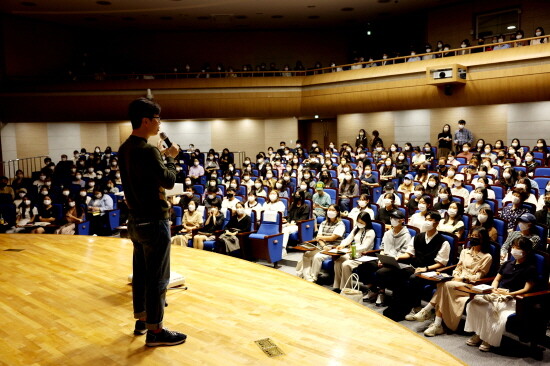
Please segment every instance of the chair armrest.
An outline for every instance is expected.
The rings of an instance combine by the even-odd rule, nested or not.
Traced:
[[[531,298],[543,296],[550,296],[550,290],[543,290],[545,291],[540,291],[536,292],[521,294],[514,297],[519,300],[527,299]]]
[[[473,285],[475,285],[487,283],[492,283],[495,277],[485,277],[487,278],[482,278],[478,280],[469,282]]]
[[[450,270],[455,268],[457,266],[455,265],[450,265],[452,266],[448,266],[436,269],[435,271],[438,272],[446,272]]]
[[[378,253],[382,251],[382,249],[376,249],[374,250],[370,250],[365,252],[366,254],[367,255],[374,254]]]

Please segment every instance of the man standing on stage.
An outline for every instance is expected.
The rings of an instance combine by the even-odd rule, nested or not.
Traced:
[[[129,105],[129,115],[132,125],[132,133],[119,149],[119,160],[121,176],[126,201],[129,207],[128,234],[134,245],[133,260],[133,300],[134,316],[137,320],[135,326],[134,334],[141,335],[147,333],[146,346],[170,346],[184,343],[187,335],[168,330],[163,327],[163,321],[166,292],[170,276],[170,239],[169,206],[165,196],[165,190],[174,187],[177,173],[173,158],[179,153],[179,149],[175,144],[164,151],[167,163],[164,163],[158,148],[147,143],[148,138],[159,134],[160,124],[160,105],[146,98],[138,98]]]

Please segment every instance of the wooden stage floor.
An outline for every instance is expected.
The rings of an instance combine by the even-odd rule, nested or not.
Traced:
[[[134,336],[130,288],[126,279],[131,270],[132,243],[126,239],[77,236],[16,234],[0,234],[0,255],[2,266],[0,273],[0,364],[5,365],[258,365],[459,365],[463,363],[445,351],[402,326],[365,307],[344,298],[329,290],[272,268],[213,253],[181,247],[172,247],[172,270],[185,276],[188,290],[169,290],[167,297],[169,303],[165,315],[165,326],[188,334],[187,343],[175,347],[149,348],[144,346],[145,336]],[[268,358],[253,341],[270,337],[285,355]]]

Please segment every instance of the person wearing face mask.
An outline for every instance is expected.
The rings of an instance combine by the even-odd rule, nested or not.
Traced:
[[[474,156],[473,152],[471,150],[471,145],[468,143],[466,143],[462,145],[462,151],[457,154],[456,157],[459,158],[463,158],[467,161],[465,162],[469,162]]]
[[[413,49],[412,51],[411,49],[410,56],[412,56],[408,58],[406,62],[411,62],[420,61],[421,59],[420,57],[416,55],[416,51]]]
[[[21,198],[21,202],[16,208],[16,217],[15,224],[12,228],[7,230],[6,233],[28,232],[29,228],[26,226],[33,224],[35,220],[38,216],[38,209],[33,205],[29,196],[25,195]]]
[[[366,131],[364,129],[360,129],[357,137],[356,138],[355,145],[356,149],[358,147],[362,147],[364,148],[368,146],[368,139]]]
[[[273,191],[275,191],[278,193],[279,197],[285,198],[289,198],[289,194],[287,189],[285,189],[284,185],[284,181],[283,179],[279,179],[276,183],[274,189],[273,187]]]
[[[500,255],[500,262],[502,263],[507,260],[510,248],[515,240],[521,237],[528,239],[531,244],[531,249],[538,249],[540,245],[542,248],[544,244],[537,232],[535,225],[536,225],[536,218],[533,214],[529,213],[525,213],[516,219],[519,231],[510,231],[504,243],[501,248]]]
[[[406,205],[408,215],[412,216],[416,211],[418,209],[418,205],[420,198],[424,196],[425,190],[424,186],[420,184],[415,186],[414,185],[414,189],[412,193],[409,197],[409,199]]]
[[[478,225],[477,219],[478,214],[479,215],[480,210],[485,209],[490,209],[489,203],[486,203],[487,197],[487,189],[483,188],[476,188],[473,192],[472,198],[473,196],[474,201],[469,204],[465,212],[468,215],[472,216],[472,225]]]
[[[274,189],[277,182],[277,180],[274,176],[273,172],[270,170],[269,169],[266,173],[265,179],[262,180],[262,184],[270,189]]]
[[[550,228],[550,182],[546,188],[546,192],[543,196],[542,194],[539,201],[543,205],[537,205],[537,210],[535,214],[536,219],[538,224],[545,225]],[[550,238],[550,232],[549,235]]]
[[[394,202],[395,197],[394,193],[386,193],[380,197],[382,197],[382,201],[377,215],[376,220],[383,222],[388,228],[390,224],[390,219],[391,213],[397,210],[397,207]]]
[[[238,202],[232,212],[231,218],[225,227],[224,231],[216,241],[215,244],[215,251],[224,254],[229,254],[241,248],[238,236],[239,233],[250,232],[251,224],[251,217],[247,214],[243,204]]]
[[[199,197],[195,195],[196,191],[194,187],[190,186],[185,188],[185,192],[181,195],[180,199],[177,205],[181,207],[183,213],[184,212],[189,209],[188,208],[189,204],[193,203],[195,204],[195,208],[199,206],[200,204],[200,199]],[[215,194],[219,192],[215,192],[214,194]]]
[[[209,152],[207,156],[207,159],[204,168],[205,172],[206,170],[206,175],[209,177],[218,170],[220,169],[218,162],[215,157],[214,154]]]
[[[280,200],[279,192],[275,189],[271,189],[269,193],[267,202],[263,205],[263,210],[266,211],[275,211],[280,212],[284,214],[286,210],[285,204]]]
[[[458,120],[458,130],[454,134],[454,141],[457,154],[458,153],[463,152],[464,144],[468,144],[469,149],[473,140],[473,136],[471,132],[465,127],[466,121],[462,120]]]
[[[422,60],[428,60],[436,58],[434,54],[431,54],[433,50],[431,44],[427,43],[424,50],[426,54],[422,56]]]
[[[454,183],[455,178],[458,172],[458,170],[454,165],[450,165],[447,169],[446,173],[441,180],[441,183],[444,183],[448,185],[446,186],[452,187]]]
[[[439,223],[437,230],[440,232],[444,232],[456,235],[460,239],[465,229],[464,221],[463,223],[462,218],[464,211],[462,204],[455,202],[451,202],[448,209],[444,210],[443,219]]]
[[[336,187],[336,183],[333,180],[332,176],[328,170],[325,169],[321,171],[321,173],[319,175],[319,182],[321,182],[324,184],[324,188],[334,188]]]
[[[0,179],[0,194],[9,195],[10,198],[11,196],[11,200],[6,200],[6,202],[1,202],[4,203],[12,203],[15,197],[15,193],[12,187],[8,186],[9,179],[5,176],[1,176]]]
[[[366,194],[370,196],[371,192],[371,188],[380,186],[379,185],[378,180],[376,176],[372,173],[372,169],[370,165],[367,165],[363,171],[360,177],[361,185],[361,194]]]
[[[530,41],[530,45],[536,45],[541,44],[548,43],[548,38],[537,38],[539,39],[534,39]],[[537,27],[534,32],[533,37],[541,37],[545,36],[545,33],[543,28],[541,27]]]
[[[209,207],[208,210],[207,217],[203,225],[196,235],[193,236],[193,248],[200,249],[202,250],[204,247],[204,241],[216,239],[214,233],[222,229],[225,218],[225,216],[221,209],[221,206],[217,203]]]
[[[396,171],[396,178],[398,178],[401,183],[404,177],[410,170],[410,165],[406,155],[404,152],[397,152],[396,157],[395,164],[394,164]]]
[[[384,185],[384,190],[383,194],[379,197],[376,203],[378,206],[382,207],[384,204],[383,200],[384,198],[383,196],[386,194],[392,194],[393,196],[393,200],[396,206],[400,206],[402,204],[401,199],[397,194],[395,191],[395,186],[393,182],[389,182]]]
[[[247,196],[247,200],[244,205],[245,209],[250,216],[253,209],[256,213],[256,221],[259,222],[261,218],[261,213],[263,210],[263,206],[262,204],[258,202],[257,198],[258,196],[253,192],[252,192]]]
[[[119,193],[119,190],[115,185],[113,181],[109,179],[108,181],[107,179],[105,186],[104,193],[110,193],[115,194]],[[64,191],[63,194],[65,193]]]
[[[14,191],[16,191],[22,188],[29,189],[32,185],[32,181],[24,176],[24,172],[22,170],[18,169],[16,172],[15,176],[12,180],[11,182],[11,186]]]
[[[369,196],[365,194],[362,194],[357,201],[357,205],[350,211],[347,217],[350,218],[355,221],[361,212],[367,212],[370,216],[372,221],[375,219],[375,215],[373,210],[371,209],[369,204],[370,202]]]
[[[548,150],[548,147],[546,142],[545,139],[538,139],[535,146],[533,147],[532,152],[539,152],[545,154],[543,155],[544,159],[548,159],[550,156],[550,150]],[[545,165],[549,165],[548,163]],[[12,185],[13,187],[13,182]]]
[[[33,182],[33,185],[37,187],[39,189],[43,186],[45,185],[45,181],[47,177],[46,174],[41,173],[39,176],[39,178]]]
[[[391,158],[388,157],[383,160],[383,165],[379,168],[379,172],[380,176],[379,181],[381,186],[385,186],[386,184],[390,182],[397,177],[397,170],[395,166],[394,167],[393,162]]]
[[[15,200],[14,198],[13,204],[14,204],[16,208],[22,203],[24,198],[27,194],[28,190],[25,188],[19,188],[16,193]]]
[[[424,335],[429,337],[444,334],[443,322],[451,331],[456,331],[459,324],[467,302],[470,298],[469,294],[457,289],[468,283],[485,277],[489,272],[492,262],[492,257],[490,253],[490,242],[485,229],[481,228],[477,228],[472,233],[469,241],[470,247],[461,251],[459,262],[453,271],[451,281],[438,282],[435,294],[426,306],[412,317],[408,317],[407,320],[425,321],[431,317],[432,310],[435,309],[436,315],[435,321],[424,331]]]
[[[251,179],[251,177],[250,173],[245,171],[242,178],[241,185],[246,187],[246,193],[248,194],[254,186],[254,180]]]
[[[103,193],[100,187],[95,187],[93,190],[93,195],[91,201],[89,202],[88,209],[91,214],[90,225],[90,232],[93,234],[102,235],[106,235],[110,234],[105,230],[105,225],[108,218],[105,214],[106,211],[113,210],[113,200],[109,194],[103,194]]]
[[[351,286],[351,284],[348,280],[354,269],[358,267],[362,262],[355,260],[363,254],[373,249],[376,235],[373,229],[370,215],[365,212],[359,213],[359,215],[351,232],[336,248],[338,250],[349,250],[353,242],[356,247],[356,258],[351,258],[351,252],[343,255],[334,260],[334,272],[333,291],[340,293],[345,287],[347,281],[347,286]]]
[[[504,44],[505,40],[506,40],[504,35],[498,35],[497,38],[497,44],[493,46],[493,51],[495,50],[499,50],[511,48],[511,44],[508,43]]]
[[[418,228],[423,233],[425,229],[424,224],[426,220],[427,215],[432,209],[432,199],[428,196],[422,196],[418,202],[418,208],[417,206],[419,212],[414,213],[408,220],[408,225]]]
[[[498,182],[499,185],[503,187],[506,191],[510,190],[514,188],[517,181],[517,172],[515,169],[511,168],[507,168],[503,170],[502,177],[501,177]]]
[[[55,234],[71,235],[75,234],[76,225],[84,221],[85,217],[85,213],[81,205],[77,205],[76,201],[69,197],[66,204],[64,206],[64,224],[55,230]]]
[[[332,249],[340,244],[345,234],[345,226],[340,217],[340,211],[337,205],[330,205],[327,210],[327,217],[320,225],[315,239],[313,240],[321,249],[317,249],[305,252],[301,260],[297,263],[296,270],[297,276],[311,282],[315,282],[317,279],[320,272],[323,261],[329,257],[328,255],[320,253],[322,248],[323,251]]]
[[[383,140],[379,137],[379,133],[377,130],[373,130],[372,133],[373,138],[371,142],[371,148],[374,149],[377,147],[383,147]]]
[[[451,151],[447,156],[447,164],[448,164],[457,168],[461,163],[461,161],[457,160],[456,157],[456,153],[453,151]]]
[[[390,281],[386,280],[393,292],[393,300],[391,305],[384,311],[384,315],[396,321],[412,317],[417,313],[413,310],[419,306],[425,284],[425,280],[415,275],[418,273],[431,272],[448,264],[451,246],[443,236],[436,229],[441,219],[439,213],[432,211],[426,214],[424,223],[422,228],[422,232],[413,237],[409,242],[407,246],[406,253],[396,257],[398,261],[410,264],[412,266],[398,270],[398,273],[393,275]],[[409,311],[409,315],[405,316]]]
[[[482,188],[487,190],[487,199],[491,199],[492,200],[496,199],[495,192],[491,189],[488,178],[484,177],[478,177],[471,182],[474,187],[477,188]],[[471,204],[475,199],[475,197],[476,193],[474,189],[469,195],[468,200],[468,204]]]
[[[46,195],[38,209],[38,216],[35,220],[35,222],[48,223],[48,225],[44,226],[40,226],[35,228],[30,232],[34,234],[51,233],[55,230],[50,226],[56,221],[55,217],[51,197]]]
[[[283,222],[282,231],[284,235],[283,238],[283,257],[286,257],[287,250],[286,249],[288,245],[290,235],[299,231],[296,223],[310,218],[311,210],[310,206],[304,202],[305,196],[303,191],[298,191],[293,195],[293,199],[290,207],[288,211],[288,217],[283,218]]]
[[[452,140],[451,128],[449,124],[445,124],[442,131],[438,135],[438,147],[437,156],[438,158],[443,157],[447,157],[448,153],[451,151],[452,147]]]
[[[438,191],[437,196],[434,200],[434,210],[437,210],[442,215],[445,213],[450,206],[453,201],[451,190],[449,187],[441,186]]]
[[[514,189],[520,189],[524,190],[529,194],[525,202],[537,206],[537,200],[535,194],[531,193],[532,187],[532,182],[527,178],[519,178],[516,183],[513,189],[510,189],[502,200],[502,205],[505,206],[509,203],[513,201],[513,197]]]
[[[200,178],[205,175],[205,171],[203,167],[201,166],[199,160],[194,158],[193,165],[189,167],[188,176],[192,180],[193,184],[200,184]]]
[[[437,197],[439,190],[440,186],[439,181],[439,176],[435,174],[429,176],[428,181],[425,183],[426,193],[432,196],[433,197]]]
[[[259,197],[267,197],[267,193],[262,183],[264,181],[263,180],[259,178],[254,181],[254,185],[251,188],[249,194],[252,193],[256,196]]]
[[[457,51],[456,55],[464,55],[472,53],[470,49],[465,49],[471,47],[471,45],[469,39],[465,39],[461,42],[460,46],[461,50]]]
[[[512,205],[505,206],[501,211],[500,217],[508,222],[508,226],[507,227],[508,231],[513,231],[516,225],[518,218],[524,214],[529,212],[528,208],[523,207],[523,204],[528,197],[528,193],[523,189],[519,188],[514,188],[512,196]]]
[[[535,170],[535,169],[540,166],[539,162],[534,159],[534,155],[532,152],[528,152],[524,154],[524,159],[521,165],[526,167],[528,176],[533,178]]]
[[[420,147],[415,147],[413,151],[413,153],[411,161],[412,167],[418,169],[424,165],[427,167],[427,163],[425,154],[423,149],[418,148]]]
[[[296,191],[297,192],[303,192],[304,196],[304,199],[312,199],[312,193],[311,193],[308,191],[309,187],[308,183],[306,181],[302,180],[302,181],[300,184],[300,185]]]
[[[203,205],[208,209],[214,206],[219,206],[221,209],[222,200],[219,196],[223,195],[221,190],[216,186],[211,186],[210,184],[206,190],[205,189],[205,194],[203,200]],[[213,183],[212,182],[211,180],[209,184]]]
[[[340,210],[343,212],[349,212],[351,208],[350,206],[351,198],[354,197],[359,196],[359,187],[356,183],[352,176],[351,172],[347,172],[339,188]]]
[[[234,209],[235,209],[236,204],[240,202],[236,197],[236,192],[235,188],[231,187],[226,191],[226,195],[224,198],[222,202],[222,207],[221,205],[222,210],[229,209],[233,210]]]
[[[537,281],[537,270],[530,241],[525,238],[518,238],[513,241],[512,250],[512,259],[503,263],[491,285],[493,287],[491,296],[476,296],[466,307],[466,319],[464,331],[476,333],[467,340],[467,345],[479,347],[480,351],[490,351],[491,347],[499,347],[504,333],[508,317],[516,311],[516,303],[515,296],[527,293],[534,289]]]
[[[331,204],[331,200],[330,196],[326,193],[324,191],[325,186],[323,182],[318,182],[315,187],[316,191],[312,198],[312,202],[314,211],[313,214],[314,218],[321,217],[325,217],[326,211]]]
[[[404,198],[404,204],[408,203],[410,197],[414,190],[413,177],[411,174],[408,174],[404,176],[403,183],[398,187],[397,191],[403,194]]]
[[[389,283],[393,283],[392,278],[398,277],[399,271],[392,267],[383,266],[381,262],[377,261],[372,261],[361,264],[356,271],[359,276],[362,283],[366,284],[368,291],[367,295],[363,299],[364,302],[375,302],[377,307],[385,306],[385,289]],[[386,231],[383,236],[380,249],[382,254],[397,258],[406,253],[407,246],[411,239],[410,233],[405,224],[405,215],[400,211],[395,211],[390,214],[391,225],[391,229]]]

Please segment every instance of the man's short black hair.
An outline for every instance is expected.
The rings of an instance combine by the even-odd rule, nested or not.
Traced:
[[[437,222],[441,221],[441,215],[436,211],[430,211],[426,216],[426,218],[430,218],[436,221]]]
[[[132,128],[135,130],[140,128],[142,123],[142,118],[151,118],[156,115],[159,115],[161,110],[160,106],[155,102],[146,98],[141,97],[135,100],[130,103],[128,113],[129,118],[132,124]]]
[[[459,120],[458,123],[459,124],[465,125],[466,123],[466,121],[464,120]]]

